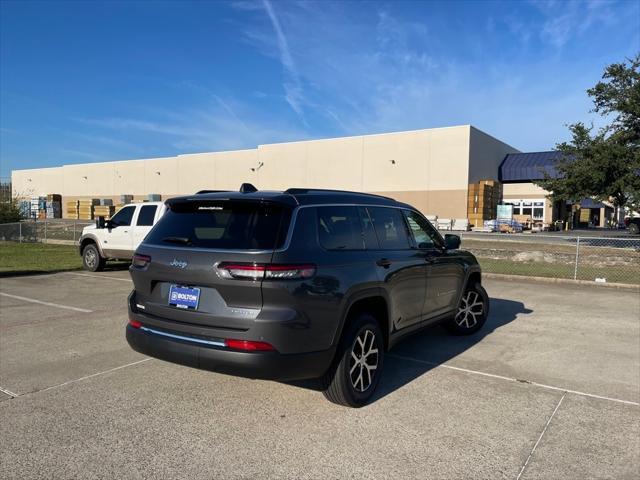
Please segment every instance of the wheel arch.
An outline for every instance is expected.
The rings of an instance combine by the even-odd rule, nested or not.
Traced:
[[[85,246],[93,243],[96,247],[100,255],[105,259],[105,256],[100,244],[99,240],[93,235],[89,234],[82,237],[79,242],[79,252],[82,257]]]
[[[390,316],[388,299],[383,289],[376,288],[363,291],[353,295],[346,304],[341,317],[341,321],[334,338],[334,345],[339,342],[346,327],[355,316],[360,313],[370,313],[378,322],[384,338],[385,349],[388,349],[389,344],[390,326],[389,320]]]

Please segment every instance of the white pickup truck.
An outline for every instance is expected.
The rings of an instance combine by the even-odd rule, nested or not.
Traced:
[[[167,210],[163,202],[145,202],[126,205],[116,212],[110,219],[105,221],[104,217],[98,217],[95,225],[91,225],[84,228],[79,243],[79,247],[84,269],[95,272],[103,269],[107,260],[124,260],[131,259],[134,252],[151,229]]]

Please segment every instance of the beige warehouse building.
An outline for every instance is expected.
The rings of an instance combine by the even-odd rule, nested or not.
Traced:
[[[63,165],[58,167],[12,171],[13,194],[26,197],[55,193],[63,196],[63,202],[84,198],[111,198],[117,203],[121,195],[130,194],[141,199],[150,194],[159,194],[164,198],[191,193],[204,189],[237,190],[242,182],[252,182],[258,189],[283,190],[292,187],[311,187],[349,190],[383,194],[414,205],[425,214],[451,218],[466,218],[468,185],[483,179],[497,179],[499,166],[507,154],[519,152],[515,148],[469,125],[372,135],[261,145],[254,149],[182,155],[173,157]]]

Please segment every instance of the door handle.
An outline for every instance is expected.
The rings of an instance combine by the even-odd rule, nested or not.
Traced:
[[[389,268],[390,267],[392,263],[389,259],[383,258],[376,261],[376,263],[377,265],[385,268]]]

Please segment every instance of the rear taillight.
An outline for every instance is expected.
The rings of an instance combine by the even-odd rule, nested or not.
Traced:
[[[220,277],[230,279],[265,280],[288,279],[304,279],[312,277],[315,273],[316,269],[315,265],[309,264],[266,264],[244,263],[222,262],[215,265],[215,269]]]
[[[139,268],[142,268],[147,266],[151,260],[151,257],[147,255],[138,254],[134,254],[132,261],[132,265]]]
[[[142,325],[143,324],[139,321],[133,319],[129,319],[129,325],[134,328],[140,328]]]
[[[270,344],[266,342],[256,341],[243,340],[231,339],[225,339],[224,342],[226,347],[237,350],[248,351],[275,351],[275,348]]]

